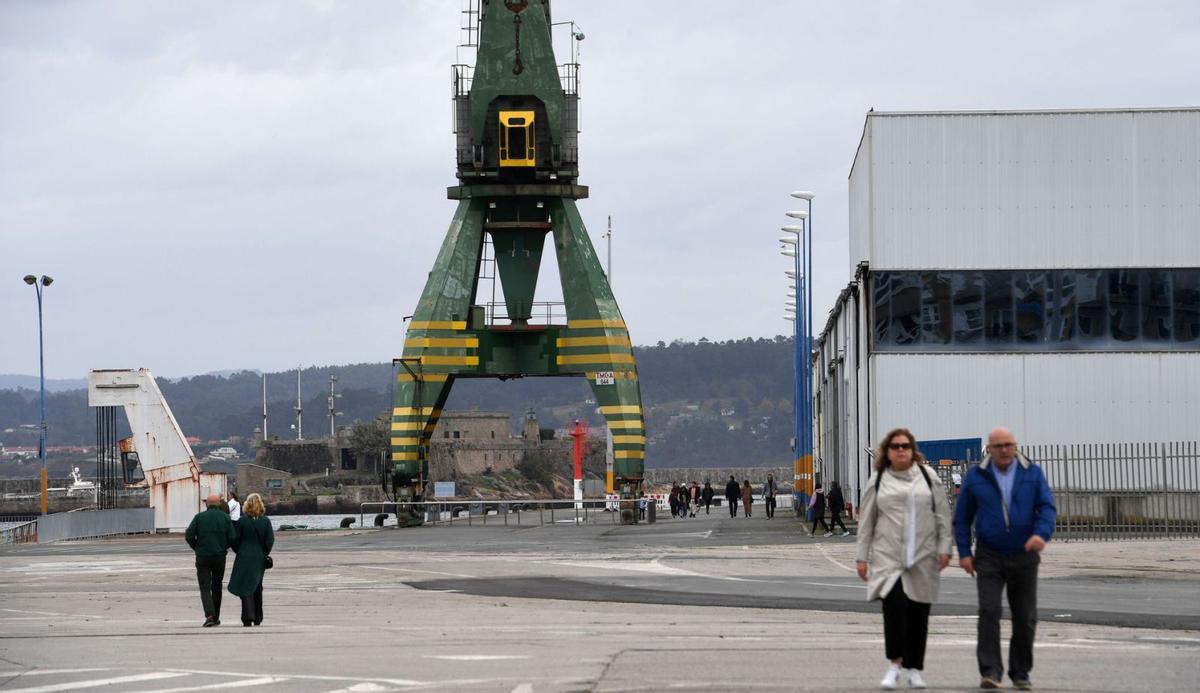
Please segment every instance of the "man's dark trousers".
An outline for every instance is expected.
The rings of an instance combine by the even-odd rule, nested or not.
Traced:
[[[774,516],[776,507],[776,500],[775,496],[768,496],[765,500],[767,517],[770,518]]]
[[[1006,588],[1012,620],[1012,635],[1009,652],[1009,676],[1014,681],[1028,680],[1033,664],[1033,649],[1037,620],[1037,600],[1036,589],[1040,553],[1032,551],[1016,554],[1003,554],[977,546],[974,558],[979,606],[977,628],[977,659],[981,676],[1001,680],[1004,670],[1001,655],[1000,630],[1001,594]]]
[[[730,516],[736,518],[737,515],[738,501],[737,499],[733,499],[727,498],[727,502],[729,507]]]
[[[197,557],[196,558],[196,569],[203,607],[206,618],[219,619],[223,589],[222,584],[225,568],[225,556],[205,557]]]

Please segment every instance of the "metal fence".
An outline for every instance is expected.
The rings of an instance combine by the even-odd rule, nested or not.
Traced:
[[[155,532],[154,508],[127,508],[59,513],[38,517],[37,522],[37,543],[49,543],[57,541],[92,538],[107,536]]]
[[[27,516],[6,516],[0,520],[0,545],[27,543],[37,543],[37,525],[38,515],[29,515]]]
[[[576,525],[593,524],[621,524],[621,513],[618,507],[619,501],[602,499],[562,500],[519,499],[515,500],[460,500],[413,502],[365,502],[360,505],[359,527],[365,527],[364,521],[369,508],[377,508],[377,513],[406,514],[427,524],[453,525],[536,526],[554,524]]]
[[[1041,466],[1054,493],[1058,514],[1056,538],[1068,540],[1110,540],[1140,538],[1200,538],[1200,442],[1191,442],[1022,446],[1022,451]]]

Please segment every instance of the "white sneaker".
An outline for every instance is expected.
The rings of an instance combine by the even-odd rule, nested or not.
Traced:
[[[919,670],[913,669],[908,669],[908,687],[915,689],[923,689],[927,688],[927,685],[923,679]]]
[[[898,666],[893,664],[888,669],[880,683],[881,690],[894,690],[898,683],[901,673],[901,668]]]

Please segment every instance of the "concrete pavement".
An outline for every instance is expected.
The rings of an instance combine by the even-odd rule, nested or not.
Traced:
[[[639,526],[453,527],[277,535],[276,568],[266,575],[264,626],[246,629],[237,620],[237,600],[226,593],[222,627],[203,629],[191,555],[181,538],[159,536],[0,550],[0,690],[84,690],[101,685],[120,690],[208,690],[228,687],[288,691],[475,690],[496,691],[647,691],[673,688],[777,690],[875,690],[885,664],[878,604],[866,604],[852,571],[853,538],[809,539],[791,517],[736,519],[716,516]],[[1200,673],[1200,542],[1052,543],[1043,563],[1035,682],[1041,691],[1193,690]],[[961,571],[950,570],[943,581],[944,601],[933,608],[926,678],[936,690],[972,690],[978,682],[974,664],[973,584]]]

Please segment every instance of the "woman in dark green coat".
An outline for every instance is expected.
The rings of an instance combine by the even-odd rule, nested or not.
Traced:
[[[262,584],[267,559],[273,546],[273,532],[270,520],[265,514],[265,507],[259,494],[250,494],[243,505],[241,519],[236,523],[237,539],[233,546],[236,557],[227,590],[240,597],[242,606],[241,615],[243,626],[260,625],[263,619]]]

